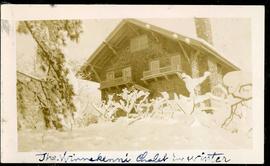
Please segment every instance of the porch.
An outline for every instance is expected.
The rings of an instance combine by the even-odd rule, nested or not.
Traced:
[[[181,72],[181,70],[180,65],[171,65],[167,66],[154,69],[156,70],[151,70],[145,71],[143,72],[143,76],[142,80],[146,82],[147,80],[154,79],[156,80],[158,78],[163,77],[167,79],[169,75],[173,75],[177,73],[177,72]]]

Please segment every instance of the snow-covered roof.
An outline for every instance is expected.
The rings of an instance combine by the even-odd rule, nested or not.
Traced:
[[[156,32],[161,34],[174,40],[178,40],[183,41],[189,44],[198,46],[199,47],[202,49],[207,51],[213,55],[219,60],[220,60],[225,63],[231,67],[236,70],[239,70],[239,68],[231,62],[225,58],[225,57],[223,54],[210,44],[204,40],[200,38],[196,37],[189,37],[173,32],[167,30],[141,21],[134,19],[126,19],[122,21],[124,22],[127,21],[143,28],[147,28],[148,29]]]
[[[128,23],[133,24],[141,28],[155,32],[168,38],[172,40],[185,42],[186,44],[197,47],[198,48],[207,52],[218,60],[222,62],[231,68],[235,70],[240,70],[238,67],[228,60],[227,60],[223,54],[207,42],[204,40],[199,38],[193,37],[188,37],[168,30],[161,28],[157,26],[153,25],[140,21],[136,19],[123,19],[119,24],[110,34],[105,40],[106,41],[101,44],[82,67],[81,69],[87,67],[90,62],[94,60],[103,49],[106,48],[106,43],[107,42],[112,41],[115,36],[122,28],[124,25]]]

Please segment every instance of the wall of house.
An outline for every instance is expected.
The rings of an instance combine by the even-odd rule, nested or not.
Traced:
[[[205,87],[204,92],[203,94],[207,92],[211,92],[212,94],[216,96],[221,97],[224,95],[224,92],[218,88],[216,88],[216,85],[221,84],[223,84],[223,76],[227,73],[234,70],[232,68],[228,68],[225,64],[212,57],[208,56],[207,55],[206,59],[208,70],[209,72],[210,70],[211,74],[209,77],[209,78],[201,85]],[[214,99],[210,99],[205,102],[206,106],[217,107],[219,107],[220,102],[218,102]]]
[[[199,75],[200,77],[204,75],[204,72],[208,71],[208,57],[204,54],[200,54],[198,58],[199,64]],[[204,94],[208,92],[210,92],[211,88],[209,76],[200,86],[200,94]]]
[[[103,70],[100,70],[101,79],[106,81],[106,73],[109,71],[114,71],[120,78],[123,68],[130,66],[131,68],[133,82],[144,87],[149,89],[151,93],[150,97],[154,98],[161,95],[160,92],[165,91],[169,92],[171,98],[173,97],[173,93],[180,94],[187,96],[189,95],[187,90],[183,81],[175,75],[168,76],[169,81],[164,77],[155,79],[147,80],[148,84],[142,81],[144,71],[148,71],[150,68],[150,62],[154,60],[160,60],[160,67],[168,66],[171,62],[170,60],[171,56],[178,54],[180,55],[180,65],[183,72],[193,77],[202,77],[205,71],[209,71],[213,74],[199,86],[200,94],[210,92],[213,87],[219,83],[222,83],[222,76],[229,70],[223,66],[225,65],[221,63],[219,65],[223,67],[223,70],[219,70],[219,69],[217,60],[213,58],[203,51],[197,54],[195,49],[191,47],[186,43],[182,42],[182,45],[188,57],[184,56],[184,53],[180,46],[177,42],[162,36],[154,35],[149,32],[145,31],[140,31],[138,36],[147,34],[148,41],[147,46],[140,50],[132,51],[131,52],[130,45],[126,43],[123,47],[118,47],[117,52],[120,54],[117,56],[112,56],[112,59],[105,65]],[[102,90],[102,99],[106,99],[107,94],[120,93],[125,86],[120,86],[117,88],[111,88]]]
[[[161,96],[161,92],[168,92],[170,96],[171,99],[175,98],[174,97],[174,93],[178,95],[180,94],[186,96],[190,95],[186,88],[184,82],[175,75],[170,75],[172,76],[168,76],[168,81],[167,79],[163,77],[156,80],[151,80],[149,83],[148,87],[151,91],[151,95],[150,96],[151,98],[155,98]]]
[[[160,67],[165,67],[171,65],[171,57],[175,55],[180,55],[180,65],[184,73],[191,74],[191,69],[187,59],[183,56],[183,52],[181,52],[180,46],[175,42],[162,37],[158,37],[158,41],[154,39],[152,35],[149,35],[150,43],[151,41],[150,48],[147,50],[133,53],[133,72],[135,76],[135,81],[147,88],[151,91],[150,97],[154,98],[160,96],[161,92],[165,91],[169,93],[169,94],[172,99],[174,93],[183,95],[187,96],[189,95],[184,83],[176,74],[167,76],[168,79],[162,77],[155,79],[147,80],[148,83],[146,84],[140,80],[142,79],[144,71],[148,71],[150,68],[150,62],[154,60],[159,60],[160,64]],[[187,52],[190,51],[189,48],[185,48]]]
[[[124,47],[117,50],[120,56],[118,57],[114,56],[111,61],[107,63],[103,70],[99,72],[102,81],[106,80],[106,73],[109,71],[114,71],[116,75],[119,73],[121,77],[121,72],[124,67],[131,66],[132,76],[133,81],[137,84],[149,89],[153,91],[152,98],[160,95],[159,91],[165,91],[172,92],[170,93],[172,96],[174,91],[178,94],[189,95],[182,80],[179,79],[176,75],[167,77],[171,80],[167,81],[165,78],[159,79],[155,82],[152,82],[148,84],[141,80],[143,77],[143,72],[149,70],[149,63],[153,60],[160,59],[160,67],[164,67],[170,65],[171,61],[170,60],[171,56],[178,54],[181,56],[183,54],[180,49],[177,43],[169,41],[161,36],[157,41],[153,35],[147,34],[148,38],[149,45],[146,49],[138,50],[140,51],[131,52],[129,46]],[[106,101],[106,97],[108,94],[119,93],[121,92],[121,87],[113,88],[105,89],[101,90],[102,94],[102,99]],[[190,67],[187,61],[184,57],[180,57],[181,60],[180,64],[183,68],[184,72],[190,74]]]
[[[124,86],[117,88],[115,87],[104,89],[101,90],[101,96],[102,100],[107,101],[109,95],[114,95],[114,100],[118,100],[118,96],[117,96],[113,94],[117,94],[121,93],[123,88],[126,88]]]

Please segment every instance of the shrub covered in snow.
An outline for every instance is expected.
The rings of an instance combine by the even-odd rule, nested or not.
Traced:
[[[129,90],[125,88],[121,93],[116,95],[121,99],[117,101],[113,101],[113,95],[109,96],[109,100],[106,102],[104,101],[98,105],[95,105],[95,109],[107,120],[111,121],[116,119],[115,112],[120,109],[126,112],[127,118],[131,118],[130,114],[133,110],[136,114],[136,118],[135,121],[145,118],[158,118],[165,119],[163,118],[175,119],[174,114],[181,114],[184,116],[192,117],[194,122],[203,124],[208,127],[213,126],[226,128],[228,126],[233,126],[231,130],[236,130],[234,128],[240,128],[240,125],[235,125],[235,122],[231,123],[233,121],[243,121],[242,117],[247,117],[247,115],[242,112],[250,112],[250,107],[248,107],[246,103],[252,98],[248,95],[251,89],[248,89],[251,84],[239,84],[238,88],[241,95],[233,93],[228,93],[226,85],[219,84],[209,92],[202,94],[197,93],[196,90],[197,86],[201,84],[211,73],[207,72],[200,78],[192,78],[186,74],[181,74],[181,77],[184,79],[190,93],[190,96],[177,95],[175,92],[173,99],[169,99],[169,94],[166,92],[162,92],[160,96],[154,99],[148,99],[149,94],[150,93],[134,89]],[[210,99],[219,103],[218,107],[209,107],[205,105],[205,101],[209,100]],[[212,113],[208,113],[210,109]],[[242,124],[241,128],[243,128]]]

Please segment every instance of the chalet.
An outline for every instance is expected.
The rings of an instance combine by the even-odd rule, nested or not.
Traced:
[[[204,93],[209,91],[222,80],[222,76],[231,71],[240,69],[234,65],[223,57],[208,43],[202,40],[187,37],[134,19],[124,19],[97,49],[80,69],[81,75],[87,75],[92,74],[87,79],[100,83],[100,88],[102,95],[102,99],[106,99],[108,94],[121,92],[124,87],[134,87],[141,90],[149,91],[151,97],[155,97],[160,96],[160,92],[167,91],[172,98],[173,93],[189,96],[189,94],[182,79],[175,73],[183,72],[194,78],[202,76],[206,70],[212,73],[209,78],[200,85],[200,93]]]

